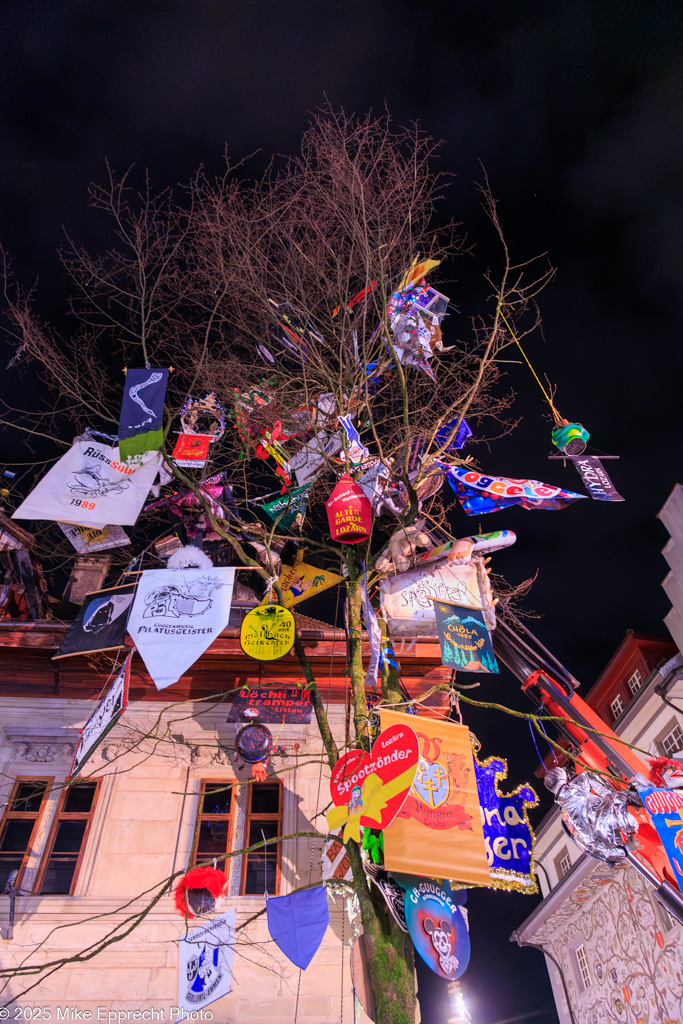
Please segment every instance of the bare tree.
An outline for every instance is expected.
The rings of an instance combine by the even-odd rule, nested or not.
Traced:
[[[455,224],[434,228],[433,218],[449,181],[435,169],[439,147],[416,127],[398,130],[387,117],[352,117],[328,109],[313,118],[297,157],[274,159],[260,176],[250,180],[245,165],[226,162],[225,174],[214,180],[201,170],[185,188],[154,196],[147,181],[140,191],[110,171],[106,186],[91,190],[92,205],[110,216],[115,237],[111,248],[98,257],[70,244],[62,258],[74,286],[70,308],[76,327],[68,337],[58,337],[33,311],[33,295],[15,287],[5,273],[5,296],[16,353],[13,362],[32,366],[54,394],[54,406],[23,421],[25,429],[61,439],[86,428],[116,430],[123,367],[144,364],[174,366],[167,394],[164,455],[176,481],[194,493],[214,531],[232,547],[236,563],[252,567],[264,582],[274,575],[277,555],[288,540],[303,545],[300,526],[265,525],[252,500],[264,491],[268,472],[277,488],[284,480],[275,463],[256,460],[278,421],[288,457],[321,429],[332,431],[340,416],[353,415],[361,437],[401,498],[392,515],[374,519],[370,540],[352,547],[330,541],[323,505],[339,469],[360,476],[345,439],[341,453],[320,455],[324,465],[309,494],[305,545],[317,565],[345,571],[347,598],[348,662],[352,688],[354,746],[369,748],[370,734],[362,651],[362,586],[383,576],[375,564],[391,535],[423,518],[445,540],[451,536],[440,462],[459,463],[449,447],[466,415],[484,436],[488,424],[506,429],[510,398],[501,385],[501,352],[539,323],[534,299],[553,272],[544,265],[513,265],[487,180],[481,186],[484,208],[501,245],[499,269],[486,271],[490,302],[443,342],[434,328],[430,353],[412,359],[398,346],[395,321],[397,292],[415,258],[441,260],[467,252]],[[346,844],[370,955],[369,965],[379,1024],[415,1019],[413,948],[368,882],[359,847],[352,839]],[[183,470],[171,460],[173,430],[186,396],[209,390],[230,413],[234,425],[213,449],[211,465],[202,471]],[[294,644],[313,703],[330,768],[340,756],[300,638]],[[203,479],[220,471],[230,481],[239,517],[225,504],[217,511],[202,489]],[[404,702],[397,670],[385,664],[381,679],[384,702]],[[141,518],[145,538],[160,536],[153,517]]]

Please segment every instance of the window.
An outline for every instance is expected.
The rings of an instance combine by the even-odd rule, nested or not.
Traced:
[[[95,806],[99,782],[82,782],[63,789],[52,826],[41,868],[37,879],[36,890],[39,894],[72,895]]]
[[[654,896],[652,899],[655,909],[656,916],[659,920],[661,924],[662,932],[667,933],[673,930],[677,926],[678,922],[671,916],[667,910]]]
[[[198,819],[198,826],[192,865],[205,862],[215,858],[217,867],[229,875],[229,862],[223,855],[231,851],[232,834],[233,780],[213,781],[202,780],[201,784]]]
[[[16,882],[18,888],[21,884],[21,878],[31,851],[33,841],[53,779],[49,778],[16,779],[0,828],[0,893],[4,889],[11,872],[15,870],[19,872]]]
[[[639,691],[643,684],[643,679],[639,670],[637,670],[628,678],[628,686],[630,691],[633,696]]]
[[[578,968],[581,990],[584,991],[592,984],[592,980],[585,948],[583,943],[574,950]]]
[[[613,721],[617,719],[621,714],[624,708],[622,697],[623,696],[619,695],[610,703],[610,709],[613,717]]]
[[[281,833],[282,817],[282,786],[278,781],[277,782],[253,783],[248,787],[248,805],[245,829],[244,846],[248,847],[255,843],[276,838]],[[262,895],[266,891],[273,896],[279,893],[280,869],[280,843],[269,843],[264,847],[244,856],[243,863],[241,890],[242,895]]]
[[[566,848],[564,849],[560,855],[555,859],[555,864],[558,881],[559,881],[567,875],[571,869],[572,863],[570,856]]]
[[[661,752],[664,756],[671,757],[676,753],[683,750],[683,732],[678,724],[673,724],[666,733],[661,736],[658,742]]]

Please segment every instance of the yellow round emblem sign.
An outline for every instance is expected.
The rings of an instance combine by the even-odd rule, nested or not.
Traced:
[[[248,612],[242,623],[240,634],[241,647],[246,654],[259,661],[277,660],[287,654],[293,646],[295,637],[295,621],[293,613],[288,609],[275,604],[259,606]]]

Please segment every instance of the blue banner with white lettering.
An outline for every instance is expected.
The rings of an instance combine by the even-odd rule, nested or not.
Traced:
[[[504,795],[499,792],[498,783],[507,777],[508,770],[506,760],[492,756],[480,764],[475,757],[475,771],[479,798],[483,814],[483,827],[487,859],[491,876],[491,885],[496,888],[533,893],[538,891],[535,877],[533,856],[535,837],[527,816],[528,808],[536,806],[538,798],[533,789],[526,785],[519,786],[512,794]]]
[[[663,788],[645,788],[638,791],[652,819],[655,828],[661,840],[676,877],[679,886],[683,892],[683,791]]]

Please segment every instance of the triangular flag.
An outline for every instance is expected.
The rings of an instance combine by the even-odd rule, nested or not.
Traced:
[[[134,525],[159,470],[160,457],[157,452],[149,453],[141,459],[139,466],[123,466],[119,448],[92,441],[77,441],[41,479],[13,515],[14,519],[51,520],[101,528],[103,524],[116,525]]]
[[[311,483],[302,487],[296,488],[268,503],[264,503],[261,507],[270,517],[275,522],[279,517],[278,528],[288,530],[300,514],[303,524],[303,517],[305,513],[311,487]]]
[[[433,269],[439,265],[441,261],[437,260],[429,259],[419,262],[417,257],[415,257],[409,269],[402,280],[397,290],[400,291],[422,278]]]
[[[175,683],[202,655],[228,624],[235,574],[235,567],[212,567],[203,569],[169,569],[144,571],[140,576],[128,623],[128,632],[134,642],[157,689],[163,689]]]
[[[329,924],[329,912],[325,886],[321,886],[278,897],[269,897],[267,901],[267,917],[270,936],[287,958],[303,970],[307,968],[319,947]]]
[[[343,580],[342,576],[301,561],[299,561],[295,566],[283,566],[278,582],[283,592],[283,601],[284,607],[289,608],[330,588]],[[267,593],[260,604],[265,604],[271,600]]]

